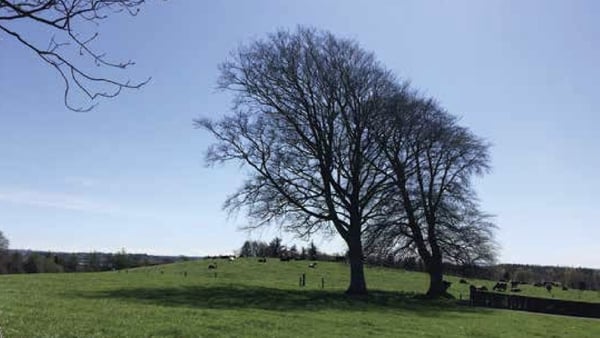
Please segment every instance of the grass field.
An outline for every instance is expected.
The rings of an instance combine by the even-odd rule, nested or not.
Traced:
[[[458,306],[453,300],[427,301],[418,296],[425,291],[427,278],[425,274],[369,267],[366,272],[370,295],[362,299],[348,299],[341,294],[347,285],[348,267],[338,263],[319,263],[317,269],[308,269],[306,261],[284,262],[269,260],[265,265],[249,259],[232,262],[218,261],[217,275],[207,269],[208,261],[189,262],[117,272],[64,274],[14,275],[0,275],[0,327],[5,337],[214,337],[222,336],[243,337],[279,337],[283,336],[306,337],[509,337],[600,337],[600,320]],[[600,293],[556,290],[554,297],[600,302]],[[450,290],[456,298],[468,297],[468,285],[457,284],[459,278],[447,277],[454,282]],[[523,293],[548,296],[546,290],[526,286]],[[304,271],[307,277],[307,287],[298,288],[298,278]],[[321,278],[325,278],[325,288],[321,290]],[[493,285],[489,280],[475,283]]]

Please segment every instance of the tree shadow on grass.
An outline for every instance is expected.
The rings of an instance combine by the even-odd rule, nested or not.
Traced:
[[[349,297],[338,291],[312,290],[298,289],[292,290],[242,285],[229,285],[227,286],[188,286],[153,288],[148,287],[130,288],[91,292],[81,292],[70,295],[77,297],[96,299],[105,299],[109,298],[124,301],[165,306],[200,308],[207,309],[256,309],[276,311],[304,311],[327,310],[354,311],[386,311],[401,310],[410,311],[425,316],[437,316],[444,312],[466,312],[489,313],[489,310],[459,305],[455,300],[428,300],[417,294],[385,291],[371,291],[367,297]]]

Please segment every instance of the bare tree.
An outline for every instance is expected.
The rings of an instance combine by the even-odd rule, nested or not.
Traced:
[[[393,77],[375,60],[373,55],[363,50],[354,41],[337,38],[329,33],[299,27],[295,32],[280,31],[254,43],[239,48],[221,67],[220,87],[235,93],[235,113],[216,122],[206,119],[197,120],[197,124],[212,133],[219,141],[208,150],[207,163],[237,161],[251,169],[244,185],[226,201],[225,206],[228,210],[246,209],[255,227],[276,223],[304,238],[316,232],[338,233],[348,245],[351,276],[347,294],[365,294],[367,290],[363,267],[362,235],[367,227],[380,222],[386,216],[383,209],[386,179],[375,166],[382,157],[380,149],[369,129],[369,122],[380,109],[383,101],[377,98],[387,96],[393,88]]]
[[[86,33],[82,26],[86,24],[94,26],[98,25],[111,14],[123,12],[136,16],[144,0],[0,0],[0,31],[14,38],[24,46],[28,48],[60,74],[64,82],[64,105],[73,111],[88,111],[98,104],[94,101],[99,98],[109,98],[117,96],[124,89],[137,89],[147,83],[149,79],[139,82],[121,81],[110,78],[99,67],[118,69],[125,69],[134,64],[132,61],[116,62],[107,59],[106,54],[95,50],[91,44],[99,37],[99,32]],[[47,46],[43,47],[27,34],[28,30],[23,28],[34,25],[53,33]],[[79,92],[91,103],[81,106],[71,104],[71,93],[74,89]]]
[[[492,231],[494,227],[488,216],[480,211],[471,183],[472,176],[485,174],[489,167],[488,144],[470,132],[467,128],[459,126],[456,118],[445,112],[434,100],[421,98],[404,85],[394,97],[387,99],[388,105],[374,121],[373,128],[377,130],[378,140],[388,162],[380,170],[391,180],[390,208],[394,210],[386,223],[371,227],[366,237],[368,246],[388,253],[418,253],[431,277],[427,295],[437,297],[445,292],[443,280],[443,262],[468,263],[492,262],[496,254]]]

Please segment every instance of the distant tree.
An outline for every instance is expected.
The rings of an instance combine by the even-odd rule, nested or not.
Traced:
[[[269,244],[269,255],[267,256],[274,257],[279,257],[282,253],[283,245],[282,247],[282,242],[281,238],[277,237],[275,237]]]
[[[123,247],[121,250],[114,254],[113,253],[112,260],[112,264],[114,268],[118,270],[123,269],[125,269],[131,267],[132,262],[129,256]]]
[[[254,248],[255,256],[261,257],[265,257],[269,256],[270,252],[269,246],[267,243],[260,241],[255,241],[254,244]]]
[[[101,269],[101,260],[100,253],[96,252],[91,252],[88,256],[88,260],[87,264],[86,271],[93,271],[91,272],[100,271]]]
[[[23,273],[25,272],[24,267],[24,263],[22,254],[18,252],[13,252],[10,256],[10,261],[8,265],[8,272],[11,273],[16,274]]]
[[[318,258],[318,250],[316,246],[312,240],[307,251],[307,255],[309,260],[317,260]]]
[[[1,231],[0,232],[0,274],[6,273],[9,272],[9,266],[10,258],[7,252],[6,252],[8,248],[9,244],[9,243],[8,239],[6,239]]]
[[[23,268],[26,273],[42,273],[46,271],[44,269],[45,265],[45,261],[46,257],[40,255],[35,253],[30,253],[24,261]]]
[[[386,160],[383,165],[378,166],[381,172],[389,178],[391,192],[385,209],[391,217],[367,230],[367,243],[382,248],[391,248],[397,252],[418,253],[425,266],[430,278],[430,284],[427,293],[430,297],[438,297],[446,290],[443,281],[443,262],[448,261],[460,264],[473,264],[479,262],[494,262],[495,248],[492,236],[493,225],[488,216],[480,211],[471,182],[473,177],[485,173],[489,167],[489,145],[465,127],[460,126],[457,119],[444,110],[432,99],[421,98],[406,86],[398,87],[396,95],[384,98],[388,105],[373,120],[372,128],[376,131],[377,139]]]
[[[9,271],[10,257],[6,254],[2,254],[4,253],[0,252],[0,274],[4,274],[9,273]]]
[[[4,235],[1,230],[0,233],[0,253],[3,251],[8,249],[9,247],[9,241]]]
[[[297,247],[295,244],[291,246],[289,250],[289,254],[291,258],[297,258],[299,254],[298,251]]]
[[[206,119],[196,120],[197,125],[209,131],[218,140],[207,152],[207,162],[212,164],[235,160],[251,169],[248,179],[238,191],[225,202],[225,208],[231,211],[244,208],[253,222],[252,228],[275,223],[305,239],[314,233],[339,234],[349,248],[350,284],[346,292],[350,294],[367,294],[367,287],[364,274],[362,235],[366,227],[388,216],[378,207],[383,199],[380,193],[384,187],[384,176],[377,172],[374,167],[380,154],[369,127],[369,122],[381,109],[379,97],[388,95],[394,81],[393,76],[376,61],[374,55],[360,48],[356,42],[313,29],[299,28],[294,32],[281,31],[245,46],[241,46],[221,68],[219,87],[234,93],[235,113],[216,122]]]
[[[302,246],[301,251],[299,257],[299,259],[304,260],[308,257],[307,256],[306,249],[303,247]]]
[[[48,273],[57,273],[64,272],[64,267],[57,263],[57,261],[56,256],[51,254],[51,255],[45,257],[43,261],[43,271],[41,272]]]
[[[0,0],[0,33],[4,33],[6,37],[13,38],[24,47],[31,51],[60,74],[65,87],[64,103],[68,108],[77,111],[87,111],[94,108],[96,98],[108,98],[116,96],[124,89],[139,88],[149,80],[140,82],[120,81],[107,76],[107,71],[99,68],[116,69],[124,69],[134,64],[132,61],[117,62],[107,59],[106,54],[95,49],[92,45],[99,35],[94,29],[106,18],[116,13],[123,12],[133,15],[137,14],[144,0],[77,0],[73,1],[53,0]],[[92,103],[88,105],[75,106],[71,103],[70,94],[75,89]],[[43,43],[33,35],[36,30],[43,34],[48,34],[49,43]]]
[[[254,256],[252,245],[252,243],[248,240],[246,240],[243,244],[240,250],[240,256],[243,257],[250,257]]]
[[[517,281],[534,282],[534,274],[529,270],[522,267],[518,267],[514,272],[512,276],[512,279]]]
[[[271,251],[270,246],[266,243],[259,241],[254,241],[246,240],[240,250],[240,256],[245,257],[258,257],[256,256],[262,257],[271,256]]]
[[[65,257],[64,263],[63,261],[63,266],[66,272],[76,272],[78,271],[79,263],[79,258],[77,254],[70,254]]]

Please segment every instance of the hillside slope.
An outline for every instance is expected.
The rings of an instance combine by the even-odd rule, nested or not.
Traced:
[[[348,279],[348,269],[344,264],[319,262],[316,269],[309,269],[306,261],[284,262],[270,260],[265,264],[250,258],[232,262],[219,260],[215,271],[206,268],[211,261],[188,262],[116,272],[64,274],[18,275],[0,275],[0,326],[5,337],[161,337],[240,336],[272,337],[291,336],[318,337],[378,336],[401,337],[600,337],[600,321],[596,320],[467,307],[455,305],[453,301],[426,301],[417,296],[426,290],[426,274],[379,268],[366,268],[367,282],[372,292],[367,299],[348,299],[342,295]],[[450,290],[457,298],[468,297],[467,285],[454,283]],[[598,301],[599,296],[591,292],[580,295],[590,301]],[[298,278],[306,272],[306,287],[298,287]],[[321,277],[326,284],[322,290]]]

